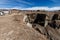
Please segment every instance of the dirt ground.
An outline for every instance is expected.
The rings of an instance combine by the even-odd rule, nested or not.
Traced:
[[[38,32],[32,28],[27,27],[22,21],[23,17],[24,16],[19,15],[21,16],[17,15],[13,16],[15,15],[9,15],[7,16],[0,16],[0,40],[47,40],[47,38],[43,35]]]

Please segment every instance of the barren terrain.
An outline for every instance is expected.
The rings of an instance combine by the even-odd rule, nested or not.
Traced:
[[[18,16],[16,15],[14,16],[14,15],[8,15],[8,16],[0,16],[0,40],[47,40],[46,37],[35,30],[32,28],[27,27],[22,21],[23,16],[21,16],[21,15],[19,16],[19,15]],[[21,16],[21,17],[20,17]]]

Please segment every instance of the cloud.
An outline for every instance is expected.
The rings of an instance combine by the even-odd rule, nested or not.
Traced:
[[[45,10],[49,11],[60,10],[60,7],[50,7],[52,8],[46,7],[33,7],[29,8],[19,8],[22,10]]]
[[[4,7],[2,8],[6,7],[4,8],[9,8],[10,6],[10,8],[15,6],[24,7],[28,7],[34,5],[32,3],[22,0],[0,0],[0,8]]]
[[[25,10],[42,10],[51,11],[60,10],[60,7],[50,7],[52,8],[46,7],[33,7],[27,8],[19,7],[15,6],[17,7],[7,8],[0,8],[1,9],[14,9]]]
[[[7,0],[0,0],[0,4],[6,4],[7,2]]]
[[[14,2],[14,0],[0,0],[0,5],[7,4],[15,3]]]
[[[30,5],[33,5],[33,3],[21,0],[15,0],[18,2]]]
[[[50,8],[46,7],[33,7],[29,8],[25,8],[21,10],[26,10],[24,9],[29,10],[48,10]]]
[[[12,8],[0,8],[1,9],[14,9],[25,10],[42,10],[51,11],[60,10],[60,7],[54,7],[48,8],[50,7],[32,7],[28,8],[18,7],[14,7]]]

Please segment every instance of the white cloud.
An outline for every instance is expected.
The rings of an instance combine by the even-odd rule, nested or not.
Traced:
[[[34,7],[26,8],[18,7],[14,7],[12,8],[0,8],[1,9],[15,9],[26,10],[45,10],[49,11],[60,10],[60,7],[50,7],[52,8],[46,7]]]
[[[60,10],[60,7],[51,7],[53,8],[45,7],[33,7],[29,8],[20,8],[23,10],[45,10],[49,11]]]
[[[51,10],[60,10],[60,7],[53,7],[51,8],[49,9]]]
[[[0,5],[3,4],[8,4],[13,0],[0,0]]]
[[[7,4],[8,0],[0,0],[0,4]]]
[[[33,5],[33,3],[22,0],[15,0],[18,2],[30,5]]]
[[[46,7],[33,7],[29,8],[24,8],[21,10],[48,10],[50,8]]]

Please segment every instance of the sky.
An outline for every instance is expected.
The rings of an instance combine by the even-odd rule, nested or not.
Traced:
[[[49,10],[59,10],[60,8],[60,0],[0,0],[0,8],[10,8],[23,9],[31,9],[29,10],[33,9],[36,10],[34,9],[39,9],[44,10],[42,9]]]

